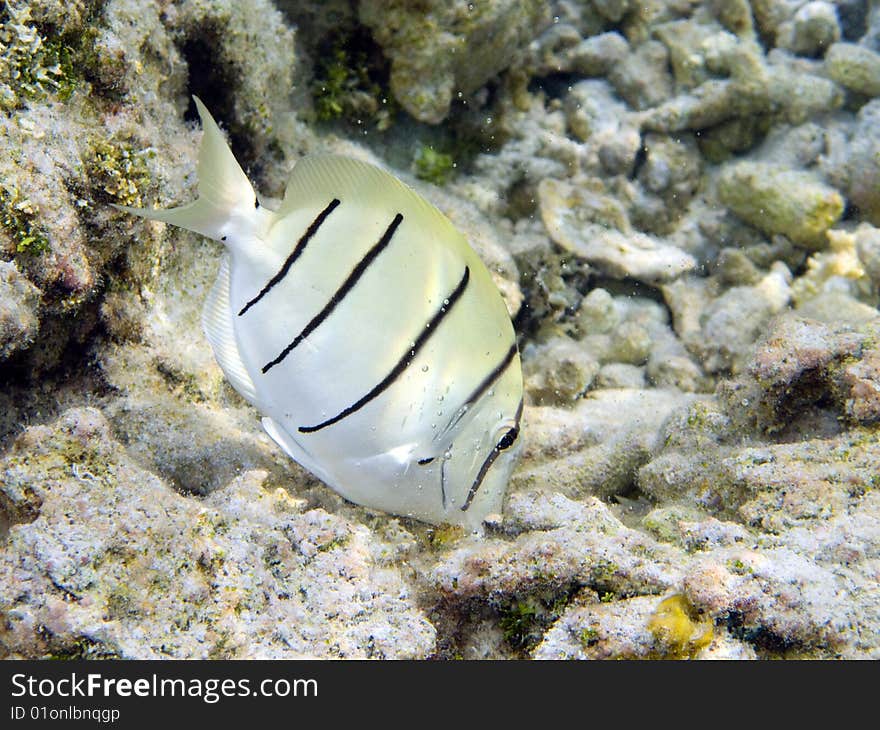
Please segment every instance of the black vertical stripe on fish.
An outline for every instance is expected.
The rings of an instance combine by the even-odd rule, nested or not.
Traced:
[[[518,436],[521,418],[524,404],[521,398],[515,416],[515,423],[514,427],[506,432],[505,435],[498,444],[494,446],[491,452],[482,465],[477,475],[461,508],[462,511],[466,511],[470,506],[476,494],[483,482],[489,470],[503,450],[510,447],[515,441]]]
[[[292,266],[304,251],[307,245],[330,214],[340,204],[340,200],[334,198],[318,215],[298,241],[294,249],[285,261],[281,268],[269,281],[254,298],[247,302],[237,315],[241,316],[244,314],[276,285],[285,278]],[[259,207],[259,203],[255,202],[255,207]]]
[[[506,370],[512,362],[517,352],[517,345],[513,343],[501,361],[479,384],[467,398],[448,425],[439,433],[435,437],[435,441],[449,433],[460,421],[468,411],[501,376]]]
[[[389,244],[400,224],[403,220],[403,216],[399,212],[379,240],[366,254],[350,273],[325,306],[306,326],[296,337],[277,357],[262,367],[263,374],[279,363],[295,348],[323,323],[335,308],[356,285],[361,277],[370,265]]]
[[[469,279],[469,269],[466,265],[462,278],[458,284],[424,327],[418,337],[386,376],[364,396],[335,416],[316,425],[299,427],[299,431],[303,433],[311,433],[334,424],[355,412],[379,395],[392,384],[397,377],[404,371],[415,358],[421,349],[438,328],[441,322],[465,292]]]

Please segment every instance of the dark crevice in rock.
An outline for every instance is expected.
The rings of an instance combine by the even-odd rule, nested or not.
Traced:
[[[868,30],[868,24],[869,4],[868,0],[836,0],[835,7],[844,40],[854,42],[862,38]]]
[[[206,105],[217,122],[228,131],[230,146],[235,157],[244,168],[249,166],[255,161],[255,149],[248,133],[236,120],[234,100],[236,91],[236,81],[242,74],[227,61],[217,55],[217,49],[222,48],[220,33],[224,31],[214,26],[199,27],[199,35],[188,36],[181,46],[181,51],[189,70],[187,94],[190,98],[184,117],[187,121],[198,122],[199,118],[192,96],[198,96]]]
[[[765,626],[760,625],[752,626],[746,624],[744,614],[737,611],[730,611],[726,617],[719,619],[716,623],[725,627],[733,638],[753,644],[758,649],[773,655],[779,655],[796,648],[797,644],[772,632]]]
[[[561,72],[547,75],[547,76],[535,78],[528,84],[528,90],[531,94],[542,90],[549,99],[562,99],[566,97],[571,90],[572,86],[578,82],[588,78],[582,74],[570,72]]]

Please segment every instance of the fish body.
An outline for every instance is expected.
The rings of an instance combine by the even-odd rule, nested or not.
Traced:
[[[484,264],[446,217],[391,174],[366,163],[334,154],[303,157],[292,171],[281,206],[273,212],[261,204],[206,108],[196,100],[205,131],[199,153],[199,199],[188,206],[162,211],[124,210],[193,230],[225,243],[227,252],[204,309],[203,326],[221,368],[235,389],[262,413],[265,430],[286,453],[351,502],[433,523],[451,523],[476,528],[488,514],[500,512],[506,485],[520,449],[519,433],[523,407],[521,365],[507,309]]]

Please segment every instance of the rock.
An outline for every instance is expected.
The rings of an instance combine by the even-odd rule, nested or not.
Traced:
[[[511,207],[506,198],[525,197],[530,210],[535,209],[536,189],[540,181],[546,178],[566,178],[577,165],[583,151],[581,145],[566,136],[566,119],[562,109],[548,109],[541,97],[528,97],[526,109],[513,112],[504,123],[509,126],[510,139],[498,152],[479,154],[473,163],[474,173],[463,185],[457,186],[484,211],[503,216]]]
[[[527,493],[511,496],[509,530],[527,530],[509,540],[492,539],[464,542],[445,556],[430,573],[429,579],[446,602],[466,606],[469,601],[492,596],[497,600],[521,595],[538,587],[552,591],[574,583],[591,587],[602,595],[608,593],[628,595],[663,593],[682,577],[674,564],[680,555],[678,551],[620,523],[599,500],[589,499],[584,503],[571,501],[559,495]]]
[[[602,16],[613,23],[619,23],[623,18],[625,14],[631,10],[634,3],[630,0],[593,0],[592,4]]]
[[[409,113],[420,121],[437,124],[446,117],[451,103],[458,93],[469,96],[509,65],[515,54],[537,36],[550,20],[546,5],[536,0],[521,2],[501,0],[481,4],[460,2],[452,4],[432,0],[428,4],[397,0],[393,3],[362,0],[358,9],[360,21],[369,28],[391,64],[391,88],[396,98]],[[393,17],[395,22],[389,24],[388,17]]]
[[[866,46],[842,42],[831,46],[826,54],[825,61],[828,72],[832,79],[851,91],[870,97],[880,96],[880,55]]]
[[[857,254],[866,274],[871,280],[875,287],[880,288],[880,230],[867,224],[861,224],[854,233]]]
[[[702,551],[739,544],[749,544],[752,535],[741,525],[734,522],[722,521],[708,516],[700,510],[686,503],[674,503],[669,506],[656,508],[642,518],[641,525],[657,538],[666,542],[677,544],[689,552]]]
[[[860,307],[856,298],[861,298],[875,305],[877,300],[870,278],[860,260],[857,246],[858,234],[837,230],[829,230],[828,235],[828,250],[811,255],[807,262],[807,271],[792,283],[792,295],[796,306],[801,312],[812,303],[815,308],[816,298],[827,294],[842,295],[852,300],[853,305]],[[853,306],[844,306],[837,314],[841,319],[844,312],[853,310]],[[869,310],[873,309],[876,317],[876,308],[866,305],[860,305]],[[834,298],[841,302],[839,295]],[[858,319],[871,318],[866,316]]]
[[[649,659],[659,654],[653,634],[648,630],[648,623],[660,599],[653,596],[642,596],[604,604],[597,602],[582,606],[576,604],[568,607],[564,614],[545,634],[541,643],[534,652],[534,659],[580,659]]]
[[[522,354],[525,388],[537,405],[561,405],[570,404],[583,396],[589,388],[600,368],[599,362],[584,346],[569,338],[557,337],[546,343],[538,346],[531,345],[525,348]]]
[[[876,226],[880,226],[880,100],[875,100],[865,105],[859,112],[849,151],[849,181],[848,196],[851,202],[858,208],[861,217]]]
[[[751,0],[752,10],[756,23],[761,32],[775,43],[781,33],[781,29],[792,17],[802,4],[801,0]]]
[[[765,115],[799,124],[816,115],[838,109],[844,100],[841,90],[833,81],[795,67],[793,59],[784,53],[765,58],[755,40],[722,33],[712,38],[713,42],[706,50],[705,63],[712,76],[696,87],[644,112],[641,116],[642,129],[668,133],[686,130],[703,131],[733,120],[751,121],[752,131],[740,129],[734,138],[753,136],[756,118]]]
[[[605,76],[614,66],[623,61],[630,51],[629,45],[624,37],[614,31],[586,37],[570,50],[569,59],[566,65],[570,66],[570,70],[588,76]],[[564,70],[563,67],[556,70]]]
[[[625,105],[615,96],[608,83],[603,80],[589,80],[576,83],[567,96],[565,106],[567,123],[573,134],[585,143],[588,167],[597,171],[603,170],[613,174],[629,174],[632,170],[642,142],[637,126],[627,121],[628,112]]]
[[[748,0],[710,0],[706,4],[712,13],[725,28],[734,34],[749,37],[754,33],[752,11]]]
[[[39,329],[40,290],[28,281],[18,270],[14,262],[0,262],[0,361],[4,360],[17,351],[26,349],[34,339]]]
[[[814,249],[825,246],[825,234],[843,213],[844,200],[837,191],[805,172],[780,168],[764,163],[741,162],[724,166],[718,181],[718,192],[720,200],[745,221],[770,235],[781,234],[788,236],[795,243]]]
[[[583,299],[578,308],[576,319],[580,331],[584,334],[604,334],[609,332],[620,323],[620,314],[615,304],[615,300],[607,290],[600,288],[594,288]]]
[[[684,392],[702,392],[710,389],[709,382],[701,367],[690,355],[683,344],[667,329],[660,335],[655,333],[646,367],[646,375],[652,386],[660,388],[674,388]]]
[[[841,369],[847,364],[852,364],[871,352],[870,340],[878,326],[876,318],[863,332],[855,332],[846,324],[826,325],[792,315],[784,315],[774,320],[759,344],[740,381],[723,386],[721,393],[750,426],[766,432],[778,432],[798,428],[799,419],[806,419],[805,431],[809,434],[811,414],[830,408],[834,409],[829,415],[838,423],[845,414],[848,391],[840,385]]]
[[[109,278],[126,266],[134,229],[109,203],[152,206],[161,187],[164,204],[181,200],[194,167],[197,135],[184,124],[188,63],[199,66],[199,48],[209,48],[213,64],[193,71],[191,93],[218,90],[211,110],[247,144],[245,166],[282,140],[309,138],[294,123],[276,123],[270,132],[269,116],[289,103],[280,95],[267,90],[293,86],[293,34],[268,0],[259,0],[247,10],[233,2],[182,4],[166,12],[157,6],[145,7],[132,22],[128,0],[109,0],[98,14],[54,0],[5,3],[0,25],[0,96],[5,114],[0,119],[0,137],[8,154],[1,155],[0,244],[4,261],[14,257],[20,272],[42,293],[41,348],[28,356],[27,366],[36,377],[57,365],[69,341],[73,346],[90,336],[98,321],[93,312]],[[139,245],[154,262],[157,257],[158,235],[142,235]],[[23,84],[25,79],[43,79],[36,85]]]
[[[661,455],[639,471],[639,486],[646,494],[661,501],[675,500],[698,505],[722,518],[739,520],[764,532],[779,533],[805,522],[825,519],[835,512],[848,509],[852,494],[868,488],[880,463],[880,455],[871,447],[869,433],[861,432],[826,440],[816,439],[793,444],[712,449],[704,449],[699,456],[673,451]],[[845,465],[847,484],[838,484],[839,476]],[[782,503],[783,509],[772,507]]]
[[[844,602],[835,602],[835,596],[839,595],[838,581],[830,570],[784,548],[759,552],[743,548],[732,548],[702,560],[695,561],[684,579],[684,592],[693,604],[711,616],[726,618],[734,636],[745,638],[762,649],[782,650],[793,646],[804,648],[821,645],[833,651],[842,648],[850,638],[849,622],[853,620],[856,610]],[[837,607],[831,612],[826,608],[832,605]]]
[[[615,329],[606,358],[613,361],[639,366],[645,364],[651,352],[653,343],[651,335],[647,328],[636,322],[626,321]]]
[[[635,109],[645,109],[656,106],[672,96],[672,78],[668,71],[668,52],[664,45],[656,41],[648,41],[638,46],[617,65],[610,68],[608,77],[619,94]]]
[[[619,278],[627,276],[640,280],[653,282],[671,280],[697,265],[692,257],[674,246],[666,244],[656,238],[632,230],[625,210],[614,198],[546,178],[538,187],[538,196],[542,219],[551,237],[559,245],[609,274]]]
[[[796,11],[789,26],[790,30],[783,39],[777,35],[777,45],[789,49],[798,54],[813,57],[822,55],[830,46],[840,39],[841,34],[834,3],[822,1],[812,1],[803,5]]]
[[[749,257],[740,248],[723,248],[717,255],[715,274],[719,282],[724,285],[754,285],[762,278],[762,274]]]
[[[661,289],[665,302],[671,313],[673,327],[680,340],[690,348],[698,348],[702,333],[702,319],[706,309],[718,293],[711,286],[712,282],[706,278],[688,275],[663,285]]]
[[[871,424],[880,422],[880,347],[875,345],[864,350],[860,361],[845,366],[842,371],[842,382],[845,398],[844,402],[846,415],[851,419],[860,423]]]
[[[3,620],[0,647],[3,657],[95,657],[144,658],[424,657],[433,650],[434,630],[416,608],[398,571],[380,562],[384,547],[367,529],[306,505],[283,489],[264,487],[265,472],[247,472],[203,502],[177,494],[156,477],[138,468],[111,437],[107,421],[94,408],[68,411],[54,425],[29,428],[2,462],[2,511],[13,523],[0,554],[0,610]]]
[[[702,162],[695,139],[689,135],[664,136],[651,133],[644,135],[642,148],[645,155],[644,162],[638,172],[637,178],[645,194],[635,200],[630,217],[640,229],[666,235],[674,230],[678,221],[684,216],[699,187],[702,176]]]
[[[751,346],[764,332],[769,321],[786,307],[790,298],[790,274],[784,265],[777,263],[772,271],[756,285],[733,287],[710,303],[700,316],[700,333],[698,339],[686,339],[686,344],[699,356],[704,367],[709,373],[724,370],[738,371],[747,357],[751,354]]]
[[[693,401],[694,396],[675,391],[652,388],[641,390],[628,388],[618,390],[606,389],[592,391],[570,411],[562,411],[557,408],[535,406],[526,409],[525,416],[523,465],[512,476],[511,487],[514,491],[537,488],[552,490],[574,497],[587,494],[607,497],[628,492],[636,469],[647,461],[659,446],[659,435],[666,418],[677,409]]]
[[[797,306],[796,311],[800,316],[833,325],[841,324],[862,325],[880,317],[880,313],[877,308],[859,301],[844,290],[828,290],[820,293]]]
[[[623,388],[644,389],[646,385],[646,376],[644,368],[629,364],[618,362],[603,365],[594,381],[597,388],[618,389]]]
[[[659,39],[667,47],[674,76],[678,88],[693,88],[707,80],[709,75],[706,65],[705,51],[712,43],[712,37],[723,30],[718,24],[687,20],[680,20],[658,25],[655,31]]]

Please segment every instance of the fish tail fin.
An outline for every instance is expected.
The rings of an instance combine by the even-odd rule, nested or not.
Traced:
[[[143,218],[160,221],[187,229],[215,239],[221,239],[221,230],[238,208],[243,212],[254,211],[256,195],[247,177],[236,160],[217,124],[201,100],[193,96],[204,130],[200,146],[197,169],[198,175],[198,200],[185,206],[167,209],[141,209],[118,205],[112,207]]]

